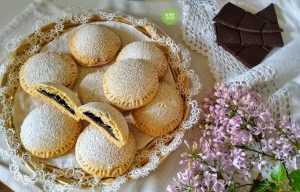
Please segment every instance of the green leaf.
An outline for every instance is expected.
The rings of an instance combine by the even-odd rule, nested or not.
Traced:
[[[252,188],[250,192],[263,192],[267,191],[269,187],[271,184],[267,179],[263,179],[265,180],[257,181],[257,179],[254,183]]]
[[[282,163],[280,162],[279,161],[273,169],[271,173],[271,177],[273,181],[284,181],[287,177],[286,170]]]
[[[292,179],[292,180],[300,182],[300,169],[299,169],[292,171],[289,175],[290,179]]]
[[[300,169],[299,169],[292,171],[289,175],[289,177],[292,181],[291,185],[293,186],[295,190],[300,192]]]
[[[232,183],[229,187],[228,192],[236,192],[235,187],[235,183]]]

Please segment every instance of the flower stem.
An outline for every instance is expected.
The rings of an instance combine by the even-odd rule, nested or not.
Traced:
[[[255,150],[256,149],[252,149],[245,146],[235,146],[241,149],[242,149],[250,151],[255,152],[262,155],[266,156],[274,160],[275,160],[275,157],[267,154],[263,152]]]
[[[293,187],[291,178],[290,178],[287,168],[285,164],[285,163],[284,161],[283,165],[285,169],[287,177],[289,181],[289,183],[292,185],[290,185],[293,190],[294,191],[295,191],[297,190]]]

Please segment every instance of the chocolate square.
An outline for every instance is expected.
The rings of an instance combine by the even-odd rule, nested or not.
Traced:
[[[237,25],[237,29],[249,32],[254,32],[259,33],[262,29],[264,25],[264,20],[257,16],[250,13],[246,12],[243,16],[238,26]]]
[[[256,15],[271,23],[276,24],[278,24],[278,22],[276,13],[275,8],[273,3],[271,3],[271,4],[262,10],[258,12],[257,13]]]
[[[262,38],[260,33],[256,33],[250,32],[240,31],[241,43],[242,46],[262,46],[263,44]]]
[[[233,55],[236,56],[238,53],[243,47],[239,46],[222,46],[224,49]]]
[[[283,30],[278,26],[280,25],[266,22],[264,26],[263,25],[262,33],[270,33],[283,32]]]
[[[249,68],[251,68],[262,62],[261,61],[266,57],[266,55],[270,52],[268,51],[262,47],[244,47],[244,48],[240,50],[236,57],[237,57],[238,61],[239,60],[245,65]]]
[[[215,26],[217,38],[217,43],[220,45],[239,45],[241,44],[240,40],[240,36],[239,31],[236,30],[229,27],[225,26],[221,24],[215,23]]]
[[[237,27],[240,22],[241,19],[245,12],[243,9],[229,2],[230,3],[225,4],[221,10],[219,12],[213,19],[213,21],[217,22],[233,28]]]
[[[266,46],[271,47],[282,47],[284,45],[282,37],[280,32],[278,33],[262,33],[263,44]]]

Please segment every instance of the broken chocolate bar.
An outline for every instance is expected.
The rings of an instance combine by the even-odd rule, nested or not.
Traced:
[[[216,23],[222,24],[229,27],[243,31],[259,33],[275,33],[284,31],[279,27],[277,20],[273,19],[271,19],[271,23],[268,18],[269,17],[276,17],[276,13],[274,7],[274,5],[269,6],[265,9],[260,12],[257,13],[257,15],[252,14],[233,4],[229,2],[229,3],[225,4],[223,8],[220,11],[213,19]],[[262,17],[259,16],[262,15]]]
[[[217,38],[217,43],[223,47],[227,51],[233,55],[247,67],[251,68],[259,64],[274,47],[278,47],[283,46],[283,42],[281,33],[277,31],[282,31],[279,26],[275,10],[274,5],[272,4],[260,11],[254,16],[244,11],[243,17],[237,16],[242,20],[236,25],[236,19],[232,22],[226,20],[233,17],[230,13],[228,17],[224,16],[225,13],[229,13],[233,10],[240,13],[242,9],[238,9],[234,4],[228,3],[222,9],[218,15],[214,18]],[[249,29],[255,31],[253,32],[249,32]],[[239,46],[236,44],[240,42]]]

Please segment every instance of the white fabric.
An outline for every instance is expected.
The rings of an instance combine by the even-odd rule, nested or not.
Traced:
[[[242,1],[232,0],[233,3],[253,13],[257,12],[274,2],[279,24],[285,30],[282,34],[285,46],[281,48],[275,48],[262,63],[250,70],[246,67],[233,56],[221,47],[217,45],[215,32],[212,19],[221,8],[229,0],[183,0],[183,38],[186,44],[199,53],[202,53],[208,56],[211,71],[216,79],[231,85],[236,84],[251,88],[257,89],[265,98],[268,102],[273,113],[276,118],[282,117],[284,115],[292,115],[293,119],[299,121],[299,110],[295,107],[299,102],[297,92],[300,81],[299,68],[300,59],[299,55],[300,29],[299,19],[300,7],[300,1],[296,0],[267,0],[263,1],[255,0],[246,0]]]
[[[165,7],[176,7],[179,5],[175,2],[141,2],[131,1],[125,2],[104,0],[100,2],[92,1],[70,1],[36,2],[34,6],[30,5],[25,12],[14,21],[15,24],[11,25],[12,27],[7,28],[3,34],[4,39],[8,42],[11,39],[21,35],[23,36],[29,33],[36,20],[38,20],[45,16],[62,13],[60,9],[63,9],[70,5],[75,6],[83,5],[84,7],[105,9],[110,10],[122,10],[128,14],[137,15],[148,18],[161,26],[175,41],[180,42],[180,32],[178,29],[179,24],[174,26],[168,27],[160,23],[160,14]],[[172,179],[175,175],[182,167],[177,166],[180,158],[180,153],[186,148],[182,145],[178,150],[170,155],[155,172],[144,178],[134,181],[128,183],[122,187],[122,191],[164,191],[168,184],[172,182]],[[22,191],[26,190],[33,191],[38,191],[37,186],[28,185],[24,186],[16,183],[7,172],[0,172],[0,180],[2,181],[11,187],[16,191]],[[196,68],[199,75],[208,79],[211,84],[214,81],[211,75],[206,73],[208,69],[207,65],[204,65],[206,60],[203,56],[194,54],[192,56],[199,62],[193,62],[192,65]],[[0,139],[0,153],[5,151],[6,144],[5,143],[5,139]],[[193,138],[192,130],[191,132],[187,134],[186,138],[189,139]],[[61,161],[58,163],[62,163],[64,167],[73,162],[68,161],[64,163]],[[7,162],[1,160],[3,167],[7,166]],[[6,42],[1,42],[1,48],[5,46]],[[197,66],[202,62],[203,66]],[[8,34],[14,33],[13,37]],[[29,170],[24,168],[25,172]],[[46,11],[39,11],[44,9]],[[4,54],[2,49],[2,54]]]

